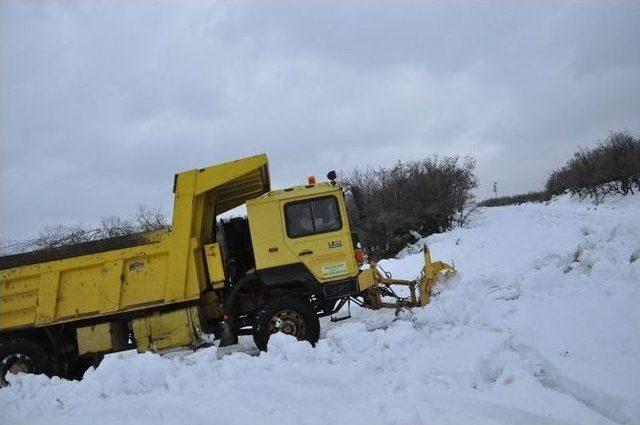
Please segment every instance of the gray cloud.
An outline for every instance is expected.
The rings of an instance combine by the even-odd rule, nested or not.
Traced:
[[[330,2],[273,3],[29,2],[0,2],[0,116],[2,200],[0,230],[2,237],[29,237],[44,225],[65,222],[92,223],[103,214],[129,215],[139,203],[171,208],[172,173],[264,151],[270,155],[274,186],[303,182],[308,174],[324,175],[327,170],[376,165],[436,154],[473,155],[478,161],[479,195],[486,195],[495,180],[504,194],[541,188],[548,171],[562,164],[579,145],[590,145],[613,129],[640,130],[640,5],[636,3],[466,3]]]

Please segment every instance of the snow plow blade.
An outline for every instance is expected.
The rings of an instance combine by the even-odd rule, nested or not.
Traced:
[[[429,302],[433,288],[438,281],[440,277],[445,277],[456,272],[455,266],[439,261],[432,262],[429,249],[426,245],[423,250],[424,264],[419,277],[414,280],[393,279],[390,273],[383,270],[376,263],[372,263],[369,269],[362,271],[358,278],[358,284],[364,299],[363,306],[374,309],[387,308],[394,308],[398,311],[403,308],[423,307]],[[393,289],[395,285],[408,287],[409,295],[404,297],[397,294]],[[395,301],[388,301],[383,298],[393,298]]]

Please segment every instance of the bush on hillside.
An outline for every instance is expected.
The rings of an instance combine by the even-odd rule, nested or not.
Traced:
[[[577,195],[580,199],[591,197],[598,203],[605,195],[618,194],[625,195],[640,191],[640,138],[633,136],[627,132],[613,132],[593,149],[581,149],[562,167],[552,172],[546,183],[546,190],[553,195],[568,191],[573,195]]]
[[[372,259],[378,259],[396,255],[408,243],[415,242],[416,237],[444,231],[457,224],[462,225],[467,221],[469,214],[474,209],[472,192],[477,186],[477,179],[474,174],[475,162],[471,157],[462,161],[457,157],[435,157],[407,162],[399,162],[391,168],[370,168],[363,170],[356,169],[342,180],[346,187],[354,186],[359,193],[366,217],[361,217],[353,197],[353,190],[347,197],[347,205],[351,222],[357,230]]]

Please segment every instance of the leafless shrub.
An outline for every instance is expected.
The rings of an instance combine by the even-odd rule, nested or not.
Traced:
[[[138,231],[152,231],[168,227],[166,218],[161,209],[149,207],[150,206],[140,205],[135,215],[135,226]]]
[[[122,236],[132,234],[137,232],[138,230],[135,224],[129,220],[116,216],[110,216],[104,217],[100,220],[100,225],[99,230],[101,238],[104,238]]]
[[[625,132],[613,132],[593,149],[581,149],[562,167],[552,172],[546,183],[546,190],[552,194],[559,194],[568,191],[581,199],[589,197],[593,199],[598,203],[607,195],[612,194],[628,195],[640,190],[640,138]]]
[[[162,229],[168,227],[167,220],[161,209],[144,206],[139,206],[132,220],[114,216],[103,217],[99,223],[99,227],[94,229],[88,229],[79,224],[47,226],[39,232],[36,238],[29,240],[1,240],[0,245],[0,256],[36,250],[50,249],[82,242],[91,241]]]
[[[478,205],[474,199],[470,199],[470,200],[466,202],[463,208],[459,209],[454,216],[453,221],[458,227],[464,227],[469,225],[472,216],[476,214],[478,210]]]
[[[395,255],[409,243],[415,242],[414,232],[424,236],[449,229],[456,224],[465,224],[468,220],[470,211],[473,207],[473,196],[472,191],[477,185],[477,179],[474,174],[475,162],[472,158],[466,158],[462,161],[457,157],[439,157],[436,156],[419,161],[401,162],[390,168],[355,170],[342,180],[345,185],[358,187],[366,215],[366,219],[362,220],[352,195],[347,199],[347,203],[350,220],[358,229],[371,257],[375,259]]]
[[[34,249],[46,249],[93,240],[98,232],[95,230],[90,230],[84,229],[80,224],[68,225],[61,224],[54,226],[47,226],[39,232],[38,237],[33,240]]]
[[[0,240],[0,256],[3,256],[15,254],[29,250],[33,249],[30,240],[20,240],[8,239],[4,238]]]

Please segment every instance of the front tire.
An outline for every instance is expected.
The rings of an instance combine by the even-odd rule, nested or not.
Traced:
[[[314,346],[318,342],[320,331],[320,325],[318,317],[308,302],[291,296],[282,296],[273,299],[266,303],[256,316],[253,331],[253,336],[256,346],[262,351],[267,351],[268,340],[272,334],[280,332],[286,334],[294,336],[299,340],[305,340],[309,342]]]
[[[94,356],[96,357],[82,358],[76,358],[71,361],[67,364],[67,371],[66,378],[80,381],[83,377],[85,372],[92,367],[97,368],[101,362],[104,356]]]
[[[18,338],[16,339],[11,339],[0,342],[0,386],[4,386],[8,385],[6,378],[7,374],[12,373],[27,373],[51,375],[51,362],[50,358],[42,346],[36,342],[29,339]]]

